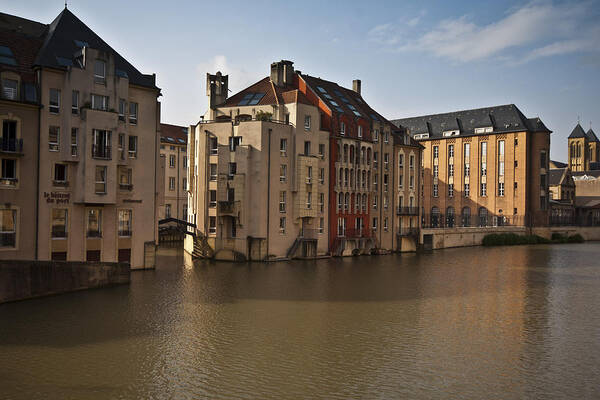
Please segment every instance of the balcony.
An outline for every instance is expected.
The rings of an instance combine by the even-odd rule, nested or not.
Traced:
[[[23,139],[18,139],[6,137],[0,137],[0,152],[6,153],[10,153],[23,154]]]
[[[228,215],[237,217],[240,207],[240,201],[218,201],[218,208],[217,210],[219,215],[224,215],[222,216]]]
[[[98,159],[112,160],[111,151],[111,147],[107,146],[92,144],[92,157]]]
[[[397,209],[397,215],[418,215],[419,211],[418,207],[400,206],[398,206]]]
[[[419,232],[419,228],[413,227],[400,227],[400,228],[397,234],[399,236],[418,236]]]

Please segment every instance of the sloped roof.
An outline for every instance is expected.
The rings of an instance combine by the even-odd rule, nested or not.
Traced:
[[[270,77],[267,76],[259,81],[231,96],[224,102],[217,106],[222,107],[233,107],[253,105],[274,105],[290,103],[300,103],[312,105],[303,93],[299,92],[296,87],[289,85],[278,86],[272,83]],[[250,104],[239,104],[246,98],[252,94],[263,95],[258,102]]]
[[[553,186],[560,185],[567,170],[567,168],[558,168],[554,169],[550,169],[549,172],[548,185]]]
[[[570,139],[575,138],[584,138],[586,137],[586,133],[585,132],[579,123],[575,126],[575,127],[571,133],[568,138]]]
[[[48,25],[16,16],[10,15],[11,14],[0,13],[0,29],[8,31],[30,37],[39,38],[43,38],[48,30]]]
[[[48,27],[43,46],[38,53],[35,62],[36,65],[62,69],[66,68],[58,62],[57,57],[72,59],[75,53],[80,50],[80,46],[75,43],[75,40],[86,43],[92,48],[113,54],[115,59],[115,67],[120,70],[126,73],[131,84],[157,89],[154,76],[142,74],[78,18],[69,10],[65,8]]]
[[[34,82],[35,78],[33,68],[36,56],[43,43],[42,38],[35,36],[29,35],[14,27],[15,23],[10,16],[4,14],[0,14],[0,46],[4,46],[9,48],[13,54],[16,65],[0,64],[0,70],[11,70],[21,75],[24,81]]]
[[[160,130],[161,142],[182,145],[187,144],[187,135],[188,131],[187,127],[168,124],[160,123]]]
[[[594,131],[591,128],[586,132],[586,136],[590,141],[595,142],[600,142],[600,141],[596,135],[595,135]]]
[[[526,118],[520,110],[513,104],[504,105],[467,110],[438,114],[392,120],[395,125],[404,127],[408,129],[411,135],[424,133],[428,133],[430,138],[442,138],[445,131],[460,130],[459,136],[466,136],[475,135],[475,128],[493,128],[493,133],[514,132],[522,131],[537,132],[551,132],[539,118]]]

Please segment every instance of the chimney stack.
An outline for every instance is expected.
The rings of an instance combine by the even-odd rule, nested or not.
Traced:
[[[352,81],[352,87],[353,91],[354,91],[360,95],[361,93],[361,80],[357,79]]]
[[[271,66],[270,78],[273,83],[278,86],[282,86],[289,85],[293,83],[293,74],[294,76],[293,62],[286,60],[280,60],[282,61],[272,63]]]
[[[209,105],[210,109],[214,109],[218,105],[224,103],[227,98],[228,94],[228,75],[222,75],[220,71],[219,71],[214,75],[207,73],[206,89],[206,93],[209,98]]]

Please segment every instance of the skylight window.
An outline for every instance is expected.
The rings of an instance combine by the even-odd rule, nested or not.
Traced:
[[[332,100],[331,102],[330,100],[331,105],[333,105],[335,107],[339,107],[339,104],[336,102]]]
[[[323,87],[319,86],[317,88],[320,92],[324,93],[328,93],[326,91]]]
[[[85,47],[89,47],[89,44],[87,42],[78,40],[74,40],[75,45],[79,47],[80,48]]]
[[[116,75],[123,78],[128,78],[128,76],[127,72],[119,69],[116,69]]]
[[[353,105],[349,104],[347,106],[350,110],[355,111],[356,111],[356,109]]]
[[[353,111],[353,112],[355,115],[361,117],[359,116],[363,116],[357,111]]]
[[[331,101],[333,99],[328,93],[324,93],[323,96],[329,100]]]
[[[10,65],[17,65],[16,61],[12,52],[11,49],[5,46],[0,46],[0,63]]]
[[[238,104],[240,106],[250,105],[254,105],[258,104],[260,100],[264,97],[265,93],[247,93]]]
[[[374,114],[371,114],[371,118],[377,121],[379,121],[379,119],[376,114],[372,113]]]
[[[344,110],[343,109],[339,107],[335,107],[335,110],[339,112],[340,113],[344,113]]]
[[[68,67],[73,65],[73,61],[71,59],[63,57],[56,56],[57,63],[61,66]]]

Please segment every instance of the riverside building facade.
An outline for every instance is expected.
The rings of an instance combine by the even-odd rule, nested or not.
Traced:
[[[66,8],[48,25],[4,14],[0,17],[0,67],[4,94],[10,93],[16,85],[16,99],[4,103],[3,122],[9,150],[17,149],[16,163],[6,162],[6,179],[1,180],[0,193],[2,208],[2,238],[12,235],[13,239],[3,240],[0,249],[0,258],[83,261],[114,261],[129,262],[134,269],[145,266],[145,243],[156,243],[157,194],[158,126],[160,108],[157,99],[161,91],[156,87],[154,75],[143,75],[116,52]],[[22,114],[26,103],[31,116]],[[12,153],[6,160],[16,159]]]
[[[393,250],[397,244],[394,209],[394,133],[401,134],[397,128],[367,106],[360,94],[360,81],[355,81],[353,90],[295,71],[291,60],[272,63],[269,76],[228,98],[228,76],[207,74],[207,94],[209,98],[209,110],[201,121],[190,128],[188,149],[190,187],[188,221],[195,224],[194,237],[187,236],[185,246],[187,251],[198,256],[214,256],[219,259],[260,260],[365,253],[379,249]],[[407,137],[405,142],[397,142],[398,146],[420,153],[420,145]]]
[[[549,167],[550,131],[539,118],[526,118],[516,106],[512,104],[471,110],[394,120],[395,124],[404,128],[425,147],[423,155],[423,167],[424,177],[421,189],[423,199],[421,225],[428,228],[481,227],[504,225],[527,226],[547,226],[549,221]]]
[[[169,218],[173,218],[185,221],[187,218],[187,181],[188,177],[187,170],[188,163],[187,152],[187,138],[188,130],[186,127],[160,123],[160,156],[164,158],[165,169],[163,187],[164,199],[159,206],[159,220]]]

